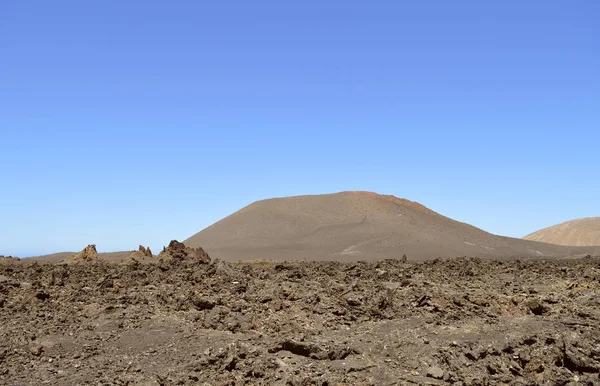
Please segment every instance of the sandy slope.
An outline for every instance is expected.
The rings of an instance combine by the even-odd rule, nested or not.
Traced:
[[[490,257],[565,256],[600,252],[600,247],[595,251],[583,248],[571,248],[493,235],[475,227],[445,217],[415,202],[368,192],[341,192],[343,193],[270,199],[256,202],[223,219],[186,240],[185,243],[191,246],[203,246],[211,256],[229,260],[260,258],[280,259],[350,260],[369,259],[398,258],[405,254],[411,259],[422,259],[439,257],[472,256]]]
[[[549,243],[560,245],[577,246],[600,246],[600,217],[589,217],[587,218],[577,219],[565,222],[549,227],[537,231],[524,237],[524,239]]]

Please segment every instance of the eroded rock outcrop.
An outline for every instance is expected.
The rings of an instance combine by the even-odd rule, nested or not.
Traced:
[[[96,262],[101,260],[98,253],[96,249],[96,244],[91,244],[86,246],[83,250],[77,253],[70,256],[67,260],[70,263],[85,263]]]
[[[139,245],[138,251],[134,251],[130,254],[130,258],[140,259],[147,258],[152,258],[153,256],[152,252],[150,248],[151,247],[144,247],[143,245]]]
[[[180,242],[176,240],[172,240],[166,248],[165,246],[158,256],[162,259],[168,261],[197,261],[203,263],[210,263],[211,259],[209,255],[200,247],[196,248],[191,248]]]

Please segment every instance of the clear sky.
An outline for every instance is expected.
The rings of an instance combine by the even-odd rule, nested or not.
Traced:
[[[51,1],[0,1],[0,253],[23,256],[83,248],[94,242],[100,251],[135,249],[140,242],[156,250],[173,238],[184,239],[258,198],[355,190],[369,190],[415,200],[443,214],[499,234],[520,237],[539,228],[575,218],[600,215],[600,3],[596,1],[307,1]]]

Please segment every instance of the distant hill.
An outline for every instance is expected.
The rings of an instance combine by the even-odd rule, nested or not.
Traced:
[[[53,254],[29,257],[28,256],[27,261],[42,261],[53,262],[64,261],[74,254],[76,252],[60,252]],[[113,252],[99,253],[99,258],[109,261],[121,261],[129,257],[132,251],[122,251],[118,252]]]
[[[600,253],[600,249],[570,248],[519,239],[497,236],[467,224],[456,221],[435,212],[416,202],[391,196],[367,192],[344,192],[335,194],[312,195],[270,199],[255,202],[203,230],[183,242],[192,247],[203,247],[211,256],[227,260],[250,259],[272,259],[359,260],[391,258],[399,258],[405,253],[409,259],[419,260],[438,257],[475,256],[486,257],[562,257],[594,253]]]
[[[600,246],[600,217],[588,217],[565,222],[539,230],[524,237],[524,239],[567,246]]]

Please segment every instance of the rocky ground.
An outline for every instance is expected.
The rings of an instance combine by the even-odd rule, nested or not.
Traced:
[[[416,263],[389,260],[377,262],[332,263],[316,262],[230,264],[212,260],[196,249],[197,259],[186,259],[184,254],[142,263],[134,259],[120,264],[98,261],[75,264],[34,263],[5,258],[0,264],[0,384],[13,385],[186,385],[445,385],[600,385],[600,258],[557,261],[491,261],[467,258]]]

